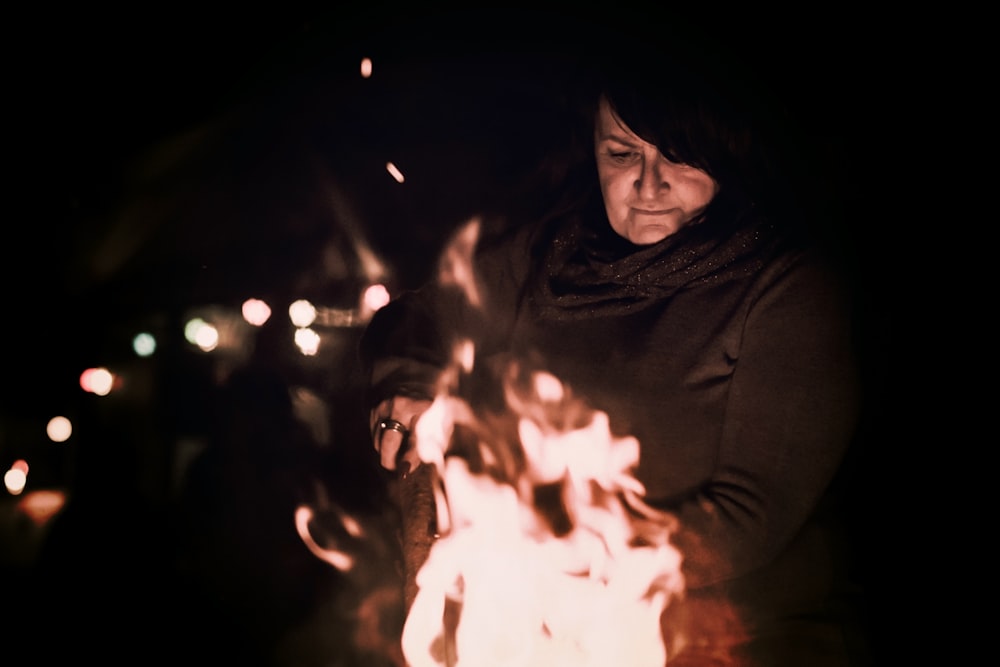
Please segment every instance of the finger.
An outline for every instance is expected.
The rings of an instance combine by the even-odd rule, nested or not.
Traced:
[[[413,442],[413,427],[420,416],[431,404],[430,400],[399,396],[395,396],[381,402],[371,411],[369,416],[372,433],[373,446],[379,454],[381,466],[388,470],[400,470],[405,474],[419,466],[420,461]],[[381,424],[387,420],[402,426],[402,430],[395,428],[384,428]]]
[[[408,474],[413,472],[422,463],[416,447],[411,446],[407,446],[399,457],[398,467],[402,472],[404,477]]]
[[[404,434],[394,430],[382,429],[380,437],[376,437],[381,441],[377,448],[380,455],[380,462],[383,467],[389,470],[396,470],[397,464],[397,460],[404,445],[405,438]]]

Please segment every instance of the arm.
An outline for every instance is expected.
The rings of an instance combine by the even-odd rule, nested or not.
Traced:
[[[387,418],[397,420],[412,432],[417,418],[429,407],[434,395],[434,384],[447,361],[446,340],[441,320],[435,317],[435,287],[429,286],[417,291],[404,294],[375,313],[362,338],[359,351],[362,366],[369,379],[366,401],[369,411],[369,424],[375,449],[379,452],[381,466],[389,470],[396,470],[398,466],[414,469],[420,464],[414,450],[405,448],[405,434],[394,431],[376,432],[377,421]]]
[[[692,588],[739,576],[771,561],[793,540],[820,502],[840,464],[853,435],[858,416],[859,389],[849,304],[842,288],[820,265],[798,263],[772,281],[749,308],[728,397],[715,474],[693,496],[675,508],[684,530],[678,537],[686,557],[686,575]]]
[[[412,433],[417,419],[430,405],[435,395],[438,378],[450,362],[453,344],[462,337],[472,337],[479,348],[507,344],[506,324],[512,322],[519,293],[527,272],[527,245],[532,231],[526,227],[519,228],[512,237],[498,236],[482,247],[476,246],[477,227],[462,229],[442,256],[438,280],[402,295],[376,313],[363,334],[359,351],[362,366],[369,379],[367,401],[373,445],[380,454],[381,465],[390,470],[401,468],[415,469],[420,463],[414,449],[406,446],[408,435],[395,431],[375,431],[379,421],[388,418],[398,421]],[[485,304],[471,304],[460,281],[474,279]]]

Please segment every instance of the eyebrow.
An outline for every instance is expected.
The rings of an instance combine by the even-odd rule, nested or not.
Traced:
[[[623,135],[616,132],[610,133],[601,133],[599,137],[599,142],[612,140],[624,145],[635,147],[640,145],[637,141],[627,135]]]

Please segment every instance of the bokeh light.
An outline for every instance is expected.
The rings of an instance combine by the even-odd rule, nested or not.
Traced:
[[[378,310],[389,303],[391,296],[385,285],[381,284],[375,284],[366,288],[363,294],[362,299],[363,309],[369,312],[374,312]]]
[[[289,306],[288,312],[292,323],[297,327],[302,328],[312,325],[316,321],[317,311],[314,305],[307,300],[297,300]]]
[[[110,393],[114,383],[114,375],[107,368],[101,367],[87,368],[81,373],[80,380],[80,385],[83,390],[100,396],[105,396]]]
[[[217,328],[210,324],[206,323],[199,327],[195,335],[195,344],[204,351],[210,351],[215,349],[219,342],[219,333]]]
[[[21,469],[11,468],[6,471],[4,475],[4,481],[5,487],[9,494],[14,495],[18,495],[23,492],[26,485],[27,474]]]
[[[156,351],[156,340],[154,336],[147,332],[142,332],[133,337],[132,345],[134,352],[141,357],[149,357]]]
[[[307,328],[300,328],[295,331],[294,342],[304,356],[315,356],[318,352],[320,341],[320,336],[314,330]]]
[[[372,74],[373,68],[373,64],[371,58],[366,57],[361,60],[360,69],[361,76],[364,78],[369,78]]]
[[[199,317],[193,317],[185,324],[184,331],[185,340],[205,351],[213,351],[219,343],[219,330],[212,324]]]
[[[254,326],[262,326],[270,317],[271,313],[271,309],[265,301],[255,298],[249,298],[242,305],[242,314],[245,321]]]
[[[40,489],[28,493],[19,501],[17,509],[29,517],[37,526],[42,526],[62,509],[67,499],[66,493],[56,489]]]
[[[184,328],[184,336],[187,341],[192,344],[197,344],[197,340],[198,332],[202,327],[208,325],[201,317],[194,317],[187,321]]]
[[[72,433],[72,424],[69,419],[63,416],[56,416],[49,420],[46,428],[46,432],[49,438],[54,442],[64,442],[69,439]]]

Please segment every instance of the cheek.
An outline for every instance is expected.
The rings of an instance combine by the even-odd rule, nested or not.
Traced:
[[[685,192],[686,194],[685,199],[689,207],[693,209],[700,209],[706,207],[714,197],[718,190],[717,184],[709,178],[707,179],[691,179],[686,183]]]
[[[623,177],[618,173],[602,173],[600,177],[601,190],[607,206],[612,207],[622,206],[629,193],[630,188],[628,179]]]

